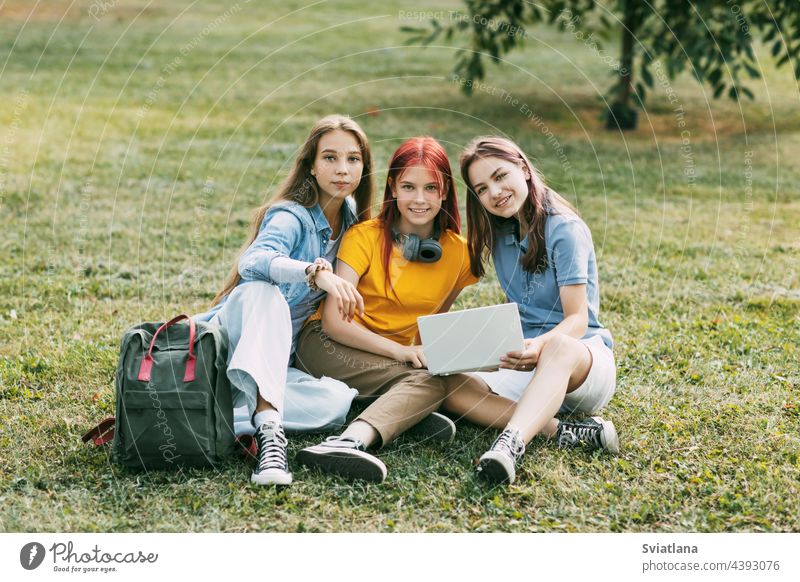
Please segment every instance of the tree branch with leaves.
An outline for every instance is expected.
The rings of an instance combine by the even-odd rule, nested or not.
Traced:
[[[600,39],[619,38],[620,53],[618,63],[609,69],[615,79],[606,96],[608,106],[604,112],[608,129],[632,129],[636,127],[639,108],[643,108],[648,90],[654,88],[653,63],[660,60],[670,80],[687,70],[702,84],[708,84],[715,99],[725,94],[731,99],[754,98],[745,82],[762,77],[753,46],[755,39],[768,44],[778,67],[791,63],[795,77],[800,80],[800,2],[793,0],[614,0],[603,2],[592,0],[539,0],[535,3],[521,0],[465,0],[465,12],[454,15],[447,24],[433,18],[428,27],[403,27],[411,42],[426,45],[442,37],[447,43],[463,39],[467,44],[459,49],[452,74],[467,81],[461,85],[465,94],[471,94],[474,83],[486,77],[485,59],[499,64],[507,53],[524,45],[530,26],[541,23],[552,25],[564,31],[580,30],[583,36]]]

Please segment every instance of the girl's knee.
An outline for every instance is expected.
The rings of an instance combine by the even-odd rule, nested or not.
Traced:
[[[283,313],[288,317],[290,313],[290,308],[286,299],[276,285],[265,281],[250,281],[237,287],[231,295],[231,300],[238,302],[246,309],[257,305],[259,310],[269,311],[273,316],[279,313]]]
[[[482,393],[490,393],[489,388],[481,381],[476,378],[463,374],[456,374],[450,376],[442,377],[442,382],[446,389],[448,396],[452,395],[456,396],[460,395]]]
[[[446,398],[445,402],[452,406],[457,408],[463,406],[465,402],[472,406],[476,401],[480,401],[492,393],[486,384],[476,378],[472,378],[463,374],[459,374],[442,378],[442,383],[446,391]]]
[[[539,360],[556,360],[568,362],[576,361],[586,353],[587,349],[581,341],[561,333],[558,333],[548,338],[542,349]]]
[[[406,381],[421,387],[428,393],[435,394],[443,400],[446,396],[448,392],[446,387],[446,383],[441,377],[435,376],[424,370],[416,369],[412,369],[407,374]]]
[[[260,300],[276,298],[278,296],[284,298],[277,286],[271,283],[264,281],[249,281],[249,282],[239,285],[234,291],[238,296],[246,300]]]

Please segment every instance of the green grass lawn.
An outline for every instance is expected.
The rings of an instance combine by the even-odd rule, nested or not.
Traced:
[[[32,2],[0,2],[0,497],[0,531],[800,531],[800,330],[800,165],[798,86],[788,69],[776,70],[763,50],[764,80],[751,83],[755,102],[716,101],[688,76],[671,83],[678,101],[671,103],[663,86],[652,92],[637,131],[622,135],[602,130],[599,97],[612,82],[601,60],[576,39],[546,28],[532,30],[524,51],[514,53],[502,68],[490,66],[485,89],[466,99],[446,76],[454,61],[453,46],[404,47],[408,11],[457,9],[460,3],[268,2],[46,2],[31,13]],[[455,444],[444,449],[402,439],[381,453],[390,475],[382,486],[356,485],[294,467],[295,484],[282,492],[249,485],[250,465],[237,459],[220,470],[135,474],[111,464],[107,451],[82,446],[79,435],[114,409],[113,379],[120,333],[134,323],[202,311],[219,288],[246,233],[252,209],[272,193],[314,120],[333,111],[351,115],[365,127],[373,146],[380,194],[389,155],[407,137],[429,133],[446,144],[452,161],[471,136],[502,132],[523,145],[554,187],[576,203],[593,233],[601,275],[602,319],[616,337],[618,392],[604,414],[619,427],[621,456],[575,454],[534,440],[511,488],[487,489],[472,481],[474,463],[496,434],[461,422]],[[456,308],[496,303],[503,298],[492,275],[459,297]],[[290,455],[319,438],[309,436],[291,439]]]

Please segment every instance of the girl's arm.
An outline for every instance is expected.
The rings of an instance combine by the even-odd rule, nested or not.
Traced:
[[[349,347],[363,350],[399,361],[411,363],[414,368],[424,368],[427,364],[422,353],[421,346],[404,346],[369,330],[355,322],[337,317],[339,306],[330,294],[325,301],[322,320],[323,331],[334,340]],[[346,282],[356,287],[360,278],[355,270],[339,258],[336,268],[336,275]]]
[[[556,334],[560,334],[567,335],[574,338],[579,339],[585,335],[588,328],[588,296],[586,283],[576,285],[566,285],[559,288],[559,294],[564,314],[564,319],[550,331],[533,339],[546,339]]]
[[[566,285],[559,288],[559,294],[565,318],[551,330],[534,338],[524,340],[524,350],[517,352],[510,352],[501,358],[500,368],[514,368],[522,366],[534,366],[537,362],[542,349],[549,339],[558,333],[579,339],[584,336],[588,327],[588,296],[586,283],[576,285]]]
[[[318,287],[327,292],[326,301],[326,305],[332,310],[334,306],[343,321],[352,322],[356,311],[362,316],[364,312],[363,298],[352,283],[346,281],[329,270],[325,269],[316,271],[314,279]]]
[[[313,263],[298,260],[291,258],[301,243],[303,226],[299,218],[289,211],[278,209],[268,212],[255,239],[243,253],[238,264],[239,275],[245,280],[261,280],[277,285],[283,283],[298,283],[306,280]],[[363,311],[363,300],[353,285],[345,282],[326,269],[316,271],[314,279],[318,287],[327,292],[336,312],[344,319],[352,319],[356,310]],[[327,268],[331,266],[325,261]]]
[[[287,210],[275,209],[267,213],[256,237],[239,259],[238,270],[243,280],[261,280],[275,284],[304,281],[309,263],[295,260],[291,258],[301,241],[303,229],[300,219]],[[273,260],[284,258],[283,265],[278,264],[273,270]]]

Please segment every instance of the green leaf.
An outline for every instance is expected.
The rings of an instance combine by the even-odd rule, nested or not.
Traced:
[[[747,71],[751,78],[760,78],[760,71],[749,63],[745,61],[743,64],[744,67]]]
[[[645,86],[641,83],[636,83],[636,95],[638,99],[642,104],[645,102],[647,90]]]
[[[644,82],[650,89],[654,86],[654,82],[653,77],[648,68],[644,63],[640,68],[641,75]]]

